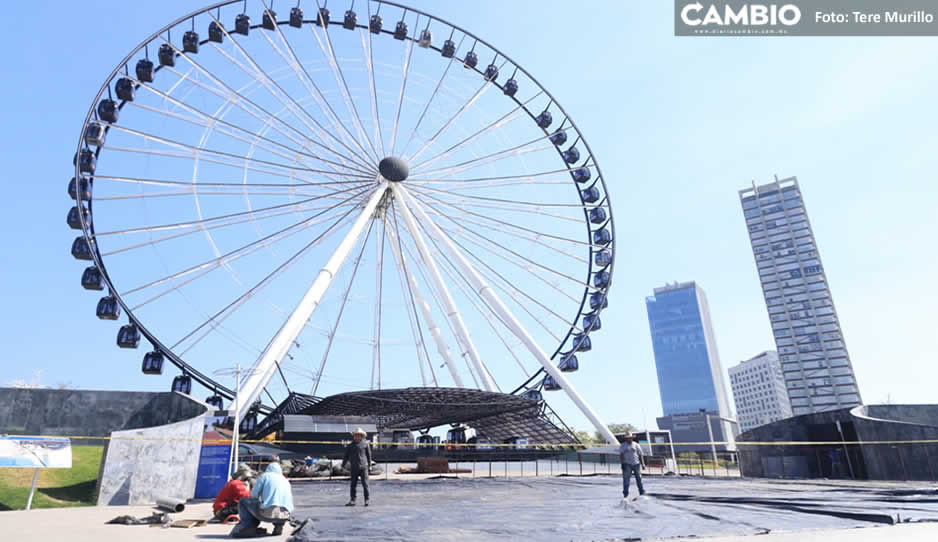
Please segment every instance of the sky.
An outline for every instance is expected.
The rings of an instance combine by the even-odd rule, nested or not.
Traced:
[[[604,420],[652,426],[661,409],[643,298],[667,282],[695,280],[706,292],[724,370],[774,345],[739,202],[739,188],[797,175],[864,402],[923,403],[936,402],[935,276],[938,271],[936,198],[938,59],[933,53],[935,38],[674,37],[672,3],[587,0],[579,3],[539,0],[450,2],[413,1],[415,6],[471,30],[512,56],[557,97],[585,134],[605,174],[616,218],[616,269],[602,331],[593,336],[593,351],[583,356],[572,381]],[[7,128],[3,131],[5,214],[0,293],[6,313],[0,332],[0,386],[41,373],[42,385],[94,389],[164,389],[139,374],[139,352],[129,354],[113,346],[114,330],[94,317],[95,296],[82,290],[78,281],[83,266],[68,254],[74,234],[65,224],[74,145],[93,95],[116,63],[149,33],[194,8],[191,2],[169,0],[157,2],[21,2],[8,6],[7,20],[18,21],[0,36],[7,57],[0,88]],[[570,425],[589,430],[588,422],[564,397],[550,395],[550,403]]]

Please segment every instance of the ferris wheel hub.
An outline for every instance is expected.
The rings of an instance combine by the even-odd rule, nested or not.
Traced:
[[[389,181],[394,182],[399,182],[404,180],[408,177],[409,171],[409,167],[405,161],[397,157],[389,156],[382,159],[379,163],[379,171],[382,176]]]

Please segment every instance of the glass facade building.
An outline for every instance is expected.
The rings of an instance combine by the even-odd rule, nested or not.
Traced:
[[[672,284],[654,290],[654,295],[646,298],[646,303],[663,412],[665,416],[658,419],[659,427],[672,430],[674,442],[703,442],[709,439],[705,418],[710,415],[714,441],[732,441],[734,433],[733,428],[723,419],[731,416],[721,364],[712,327],[706,295],[694,282]]]
[[[739,194],[766,303],[784,379],[793,414],[797,415],[832,410],[861,404],[861,398],[812,230],[807,215],[797,179],[792,177],[764,185],[741,190]]]
[[[705,294],[693,281],[654,289],[654,295],[646,298],[646,302],[663,411],[665,415],[699,412],[701,409],[729,416],[722,369],[713,333]]]

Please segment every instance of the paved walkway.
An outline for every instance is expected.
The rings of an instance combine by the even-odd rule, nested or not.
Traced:
[[[0,512],[0,525],[3,529],[3,540],[11,542],[104,542],[108,541],[121,542],[167,542],[229,539],[230,526],[214,524],[189,529],[152,527],[147,525],[109,525],[104,522],[121,515],[131,515],[137,517],[146,517],[158,510],[150,506],[108,506]],[[170,515],[174,520],[187,519],[209,519],[212,513],[211,503],[188,504],[184,512]],[[286,540],[286,534],[280,538],[266,537],[265,540]]]

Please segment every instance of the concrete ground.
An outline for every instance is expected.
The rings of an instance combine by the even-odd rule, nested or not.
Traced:
[[[931,542],[938,540],[938,522],[887,525],[876,522],[899,515],[902,521],[931,521],[938,518],[937,490],[930,484],[756,481],[752,480],[646,477],[649,498],[630,505],[619,504],[620,480],[614,476],[488,479],[372,480],[372,507],[346,508],[347,484],[340,480],[293,484],[298,518],[313,517],[317,534],[324,540],[413,540],[438,542],[453,540],[658,540],[691,536],[710,542]],[[64,540],[71,542],[209,540],[226,539],[231,527],[215,524],[189,529],[104,524],[118,515],[148,516],[156,509],[147,505],[0,512],[4,542],[32,542]],[[172,515],[173,519],[207,519],[211,514],[210,503],[190,503],[184,512]],[[282,536],[268,540],[286,540],[289,530]],[[841,516],[830,516],[830,510],[841,512]]]

